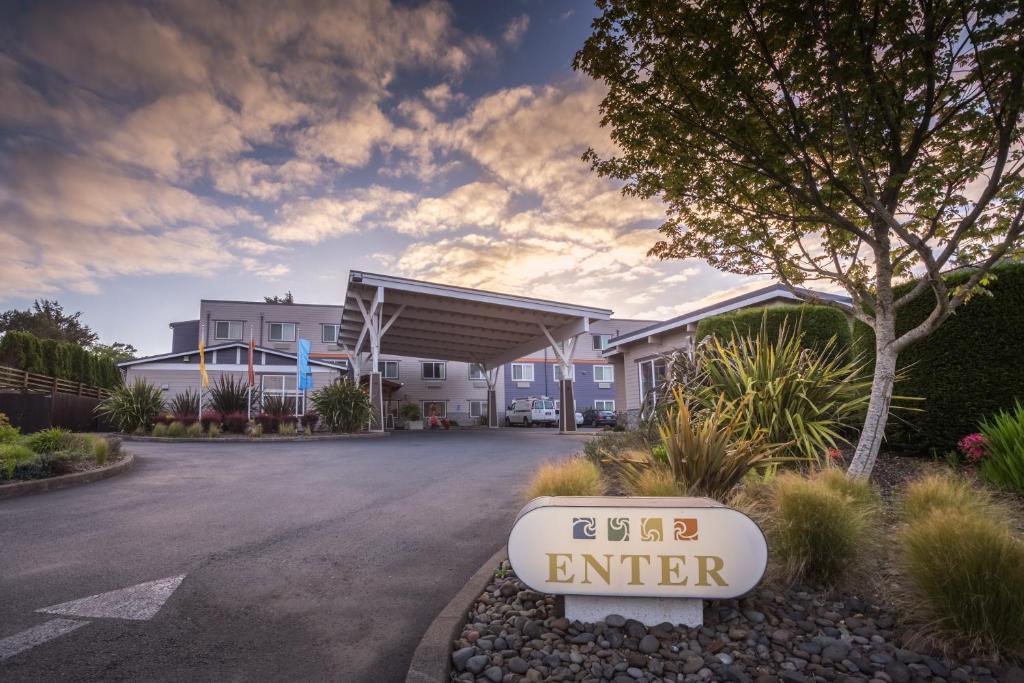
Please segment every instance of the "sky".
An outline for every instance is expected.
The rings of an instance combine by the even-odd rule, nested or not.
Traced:
[[[169,322],[197,318],[200,298],[256,299],[290,290],[299,303],[341,303],[349,268],[612,308],[616,316],[659,320],[766,283],[717,272],[701,260],[662,262],[647,256],[665,212],[660,202],[623,197],[620,183],[597,177],[580,158],[587,147],[613,154],[608,131],[599,126],[602,85],[570,69],[573,56],[588,35],[596,9],[588,2],[513,0],[501,3],[362,0],[327,2],[7,2],[0,11],[0,309],[27,307],[36,297],[56,298],[98,332],[103,342],[131,342],[144,354],[170,349]]]

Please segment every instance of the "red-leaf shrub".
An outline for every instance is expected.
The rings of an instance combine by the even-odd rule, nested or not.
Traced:
[[[208,430],[211,424],[216,424],[220,425],[222,420],[221,415],[213,411],[204,411],[200,418],[201,425],[204,431]]]
[[[155,418],[155,424],[169,425],[173,422],[176,421],[176,417],[171,415],[165,414],[161,414]]]
[[[304,428],[308,428],[314,432],[319,421],[319,415],[315,412],[311,411],[304,414],[301,418],[301,423]]]
[[[261,413],[254,418],[261,426],[264,434],[277,433],[280,422],[280,417],[266,413]]]
[[[197,421],[195,415],[188,415],[176,414],[171,417],[173,422],[178,422],[182,423],[186,427],[190,426]]]
[[[240,434],[244,433],[248,424],[248,417],[243,413],[237,412],[233,412],[224,416],[223,423],[225,430],[234,434]]]

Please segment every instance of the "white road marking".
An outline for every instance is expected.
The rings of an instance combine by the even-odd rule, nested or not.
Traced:
[[[82,627],[91,622],[57,618],[0,640],[0,661]]]
[[[43,608],[35,611],[71,616],[139,620],[147,620],[153,617],[185,578],[185,574],[164,578]]]

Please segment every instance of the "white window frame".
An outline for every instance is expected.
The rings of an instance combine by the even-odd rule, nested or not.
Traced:
[[[214,320],[214,338],[220,340],[241,340],[244,326],[244,321],[238,320]],[[221,336],[219,333],[219,324],[226,324],[228,327],[228,332],[227,336]],[[238,332],[237,336],[231,335],[231,327],[237,324],[238,328]]]
[[[592,334],[593,350],[605,350],[609,347],[608,343],[613,336],[609,334]]]
[[[297,323],[291,322],[268,322],[268,330],[267,332],[268,340],[272,342],[295,342],[297,335]],[[273,331],[275,326],[280,326],[282,337],[280,338],[274,338]],[[289,338],[284,337],[284,332],[289,326],[291,329],[291,337]]]
[[[340,332],[340,324],[334,323],[321,323],[321,342],[327,344],[338,344],[338,336]],[[332,339],[327,339],[325,334],[326,330],[332,328],[334,331],[334,335]]]
[[[304,414],[304,392],[297,389],[297,375],[294,373],[287,373],[283,374],[260,374],[260,389],[262,397],[273,396],[289,399],[287,398],[294,398],[298,405],[298,414]],[[280,388],[267,388],[266,383],[267,379],[280,380]],[[290,389],[287,386],[290,380],[294,388]]]
[[[608,411],[615,412],[615,400],[609,399],[595,399],[594,404],[594,409],[597,411]]]
[[[561,363],[556,363],[552,365],[552,377],[555,382],[561,381],[561,378],[559,376],[559,372],[561,367]],[[570,364],[570,379],[575,382],[575,364]]]
[[[512,381],[519,382],[531,382],[535,381],[534,363],[511,363],[511,373]],[[522,377],[516,378],[516,370],[517,368],[521,370]]]
[[[433,400],[421,400],[421,414],[425,424],[429,426],[429,420],[430,416],[429,407],[432,404],[440,408],[438,417],[441,419],[447,418],[447,399],[435,399]]]
[[[468,379],[474,381],[487,381],[486,372],[482,365],[474,363],[468,365]],[[474,370],[478,371],[478,376],[474,376]]]
[[[421,361],[421,379],[429,381],[441,381],[446,379],[446,361]],[[440,366],[441,370],[441,375],[438,377],[428,377],[426,374],[425,369],[428,365],[433,366]]]
[[[614,365],[606,364],[597,364],[593,366],[594,377],[594,381],[598,383],[614,383],[615,380],[614,375]],[[603,372],[607,371],[610,375],[610,378],[598,379],[598,373],[599,368]]]
[[[396,380],[399,378],[399,361],[395,360],[380,360],[378,363],[378,371],[383,379]],[[387,369],[389,367],[393,367],[394,371],[393,375],[388,374]]]
[[[468,399],[468,411],[471,418],[477,418],[486,417],[488,413],[487,410],[487,399]],[[478,407],[477,413],[474,413],[474,404]]]

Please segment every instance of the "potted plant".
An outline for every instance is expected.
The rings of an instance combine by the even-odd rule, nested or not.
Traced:
[[[407,403],[401,405],[399,409],[399,414],[405,424],[406,429],[416,429],[423,430],[423,425],[420,410],[418,405],[414,403]]]

